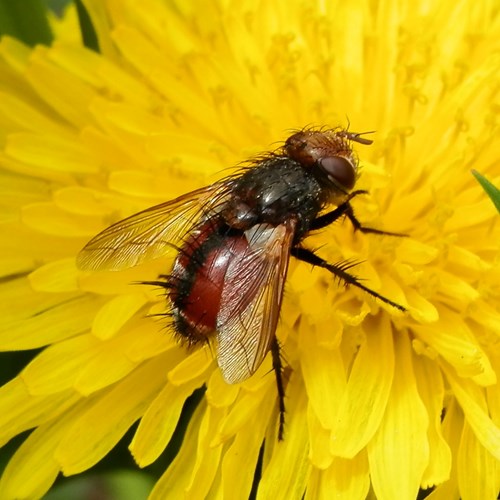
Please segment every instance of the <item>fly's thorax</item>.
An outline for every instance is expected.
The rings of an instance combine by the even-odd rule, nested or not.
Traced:
[[[328,199],[328,193],[324,191],[316,178],[309,172],[305,171],[299,163],[285,156],[276,156],[264,161],[257,167],[250,169],[243,174],[234,186],[232,197],[227,203],[223,212],[223,216],[226,222],[232,227],[240,229],[247,229],[255,224],[264,223],[276,226],[292,218],[298,221],[300,226],[302,220],[309,221],[315,218]]]

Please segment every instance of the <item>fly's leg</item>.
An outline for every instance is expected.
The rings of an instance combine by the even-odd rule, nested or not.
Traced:
[[[337,208],[332,211],[320,216],[313,220],[309,229],[312,230],[316,230],[324,228],[331,224],[343,216],[349,211],[350,207],[350,200],[357,196],[361,194],[367,194],[368,192],[364,190],[357,190],[350,193],[346,200],[337,207]]]
[[[272,361],[273,369],[275,373],[278,396],[279,412],[279,421],[278,440],[282,441],[284,437],[285,411],[285,390],[283,380],[283,368],[279,343],[276,337],[274,337],[270,348],[272,356]]]
[[[353,285],[385,303],[390,305],[404,312],[407,309],[365,286],[360,281],[360,279],[350,274],[345,270],[353,266],[349,262],[347,265],[337,264],[331,264],[315,254],[313,251],[300,247],[293,247],[291,250],[291,255],[302,261],[325,269],[343,281],[348,285]]]
[[[352,208],[348,202],[344,213],[346,217],[350,220],[354,228],[365,234],[367,233],[392,236],[399,237],[406,237],[407,235],[402,233],[390,232],[376,229],[363,226],[356,217],[354,213]]]
[[[346,200],[335,209],[332,211],[320,216],[313,220],[310,226],[310,230],[316,230],[324,228],[331,224],[343,216],[346,216],[351,222],[354,228],[365,234],[367,233],[400,237],[406,236],[405,234],[385,231],[363,226],[356,217],[350,204],[350,200],[361,194],[367,194],[368,192],[364,190],[357,190],[350,193]]]

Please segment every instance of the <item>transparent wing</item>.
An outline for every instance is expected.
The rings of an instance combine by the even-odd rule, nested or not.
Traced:
[[[255,226],[245,233],[249,241],[249,251],[239,259],[235,259],[228,270],[224,284],[218,318],[216,346],[218,363],[224,378],[229,383],[238,383],[250,377],[257,369],[265,358],[275,334],[280,311],[281,303],[295,227],[295,222],[290,222],[273,228],[263,224]]]
[[[189,193],[173,200],[154,206],[118,222],[109,227],[90,240],[77,256],[77,266],[84,270],[118,270],[134,266],[148,260],[162,256],[178,242],[200,218],[203,213],[207,214],[215,210],[225,199],[230,189],[231,180],[225,180]]]

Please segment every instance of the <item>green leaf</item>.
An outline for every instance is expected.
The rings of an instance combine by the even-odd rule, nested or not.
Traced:
[[[148,474],[142,471],[127,469],[121,469],[98,474],[92,472],[69,478],[64,478],[57,483],[43,498],[47,500],[85,500],[91,498],[105,498],[111,500],[146,500],[154,485],[154,479]]]
[[[500,213],[500,190],[496,187],[488,180],[483,176],[476,171],[472,169],[472,174],[474,175],[485,191],[492,200],[498,212]]]
[[[58,16],[60,17],[63,16],[65,9],[66,8],[68,4],[72,3],[72,0],[44,0],[44,2],[48,9],[50,10]]]
[[[81,33],[83,42],[86,47],[96,52],[100,52],[99,45],[97,35],[93,25],[90,17],[82,1],[80,0],[75,0],[75,3],[77,10]]]
[[[16,38],[30,46],[41,44],[50,45],[53,39],[53,36],[46,15],[46,9],[42,0],[0,0],[0,36],[9,35]]]

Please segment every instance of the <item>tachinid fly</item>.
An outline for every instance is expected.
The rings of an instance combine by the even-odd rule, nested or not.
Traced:
[[[361,232],[399,236],[403,235],[364,227],[355,216],[350,201],[366,191],[353,191],[357,176],[357,160],[352,150],[352,142],[368,145],[372,142],[358,134],[339,128],[328,130],[303,130],[292,134],[278,151],[264,154],[236,173],[213,184],[136,214],[109,227],[92,239],[78,255],[77,264],[83,270],[117,270],[137,265],[147,260],[163,256],[169,249],[176,248],[178,253],[171,273],[149,283],[165,287],[176,335],[189,344],[209,343],[214,346],[218,364],[225,380],[230,384],[244,381],[258,369],[267,354],[271,351],[279,398],[280,419],[278,437],[283,439],[284,419],[284,386],[279,344],[275,336],[290,256],[325,269],[345,282],[404,312],[404,307],[368,288],[347,271],[350,265],[330,264],[301,244],[309,232],[324,228],[344,216]],[[335,208],[325,211],[332,204]]]

